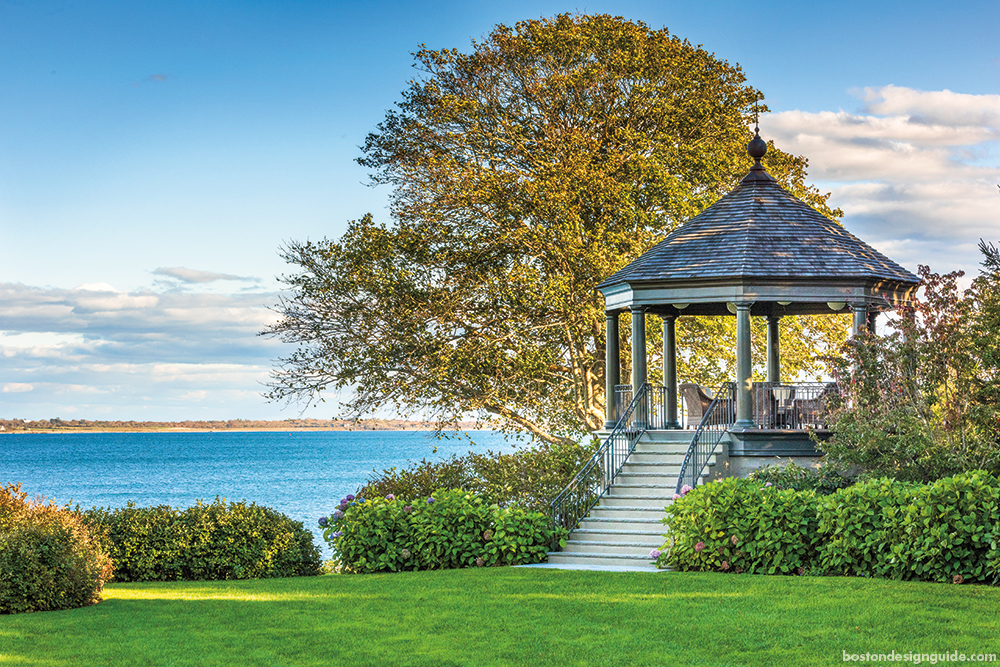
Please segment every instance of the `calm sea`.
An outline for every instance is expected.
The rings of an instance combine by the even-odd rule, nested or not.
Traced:
[[[326,432],[94,433],[66,434],[0,434],[0,485],[18,481],[30,496],[41,495],[60,504],[120,507],[131,501],[141,506],[166,505],[185,509],[200,499],[210,501],[218,495],[230,501],[246,500],[274,508],[310,527],[325,550],[316,519],[333,511],[340,498],[355,491],[377,470],[405,466],[411,461],[440,459],[472,450],[508,452],[513,449],[498,432],[474,431],[463,437],[437,441],[429,433],[376,431]]]

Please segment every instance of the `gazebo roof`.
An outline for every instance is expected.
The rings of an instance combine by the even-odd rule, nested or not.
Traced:
[[[920,279],[784,189],[760,164],[760,159],[738,186],[700,214],[679,226],[657,245],[597,286],[609,302],[618,301],[621,307],[631,307],[634,303],[648,306],[676,299],[696,304],[700,302],[777,300],[797,302],[787,314],[823,311],[815,304],[831,301],[864,301],[877,307],[881,296],[896,301],[909,297]],[[698,307],[689,314],[710,314]]]

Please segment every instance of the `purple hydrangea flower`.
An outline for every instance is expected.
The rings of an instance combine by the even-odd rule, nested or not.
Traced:
[[[404,513],[410,513],[413,511],[413,507],[410,505],[406,505],[403,509]]]
[[[767,482],[765,485],[765,487],[771,487],[772,485],[772,483],[771,482]]]
[[[432,504],[437,501],[432,497],[429,497],[427,500],[427,504]]]
[[[337,531],[332,534],[333,539],[334,538],[338,538],[342,536],[343,535],[342,531]]]
[[[394,495],[394,494],[389,493],[385,498],[388,501],[393,501],[396,499]]]
[[[358,497],[356,500],[357,503],[361,503],[365,502],[365,499],[362,497]]]
[[[355,496],[352,494],[348,494],[345,499],[349,502],[355,500]]]
[[[661,553],[658,549],[654,549],[650,551],[649,557],[654,560],[658,559],[660,557]]]
[[[334,510],[333,514],[332,512],[332,517],[334,520],[338,520],[344,516],[344,514],[342,511],[338,509],[339,510]]]
[[[326,527],[328,523],[328,521],[327,517],[320,517],[318,521],[319,526],[322,527]]]

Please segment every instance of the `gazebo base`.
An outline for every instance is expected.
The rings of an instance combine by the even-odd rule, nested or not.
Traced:
[[[753,429],[735,430],[729,431],[720,443],[716,477],[746,477],[756,469],[769,465],[783,465],[792,462],[801,467],[817,467],[823,454],[816,447],[816,443],[811,439],[808,431],[788,429]],[[826,430],[813,431],[820,440],[825,440],[830,437],[830,431]]]

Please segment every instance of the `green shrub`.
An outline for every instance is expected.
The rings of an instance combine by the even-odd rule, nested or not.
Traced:
[[[901,551],[905,546],[899,541],[903,536],[900,527],[911,498],[920,485],[883,478],[863,481],[820,500],[818,511],[818,528],[821,538],[818,551],[818,569],[826,574],[857,576],[872,576],[892,578],[902,578],[905,566]]]
[[[75,608],[99,602],[102,588],[113,572],[111,559],[80,516],[67,509],[48,503],[27,501],[27,494],[20,490],[20,485],[10,484],[0,490],[0,613],[15,613]]]
[[[374,474],[358,492],[358,496],[371,498],[384,497],[391,494],[400,498],[426,498],[439,489],[461,489],[480,496],[489,504],[547,512],[551,501],[595,453],[597,441],[586,446],[553,444],[527,448],[508,454],[470,452],[462,457],[455,455],[443,461],[422,461],[402,470],[390,468]]]
[[[441,490],[423,499],[414,501],[397,500],[394,495],[372,499],[348,497],[330,517],[321,520],[325,537],[334,552],[334,559],[341,572],[359,573],[522,564],[544,562],[553,534],[548,515],[519,508],[504,508],[488,503],[480,496],[460,490]],[[556,538],[563,539],[567,531],[560,528]]]
[[[785,465],[765,466],[750,473],[749,478],[762,485],[769,483],[780,489],[790,489],[798,491],[813,490],[819,495],[828,495],[840,489],[849,487],[854,482],[845,477],[829,466],[823,466],[818,469],[805,468],[797,465],[792,461]]]
[[[898,541],[898,558],[904,562],[910,578],[928,581],[981,582],[996,583],[1000,572],[1000,481],[988,472],[976,471],[938,480],[934,483],[918,487],[906,509],[899,531],[895,536]]]
[[[102,530],[111,556],[116,565],[116,581],[153,581],[239,579],[315,575],[321,573],[321,556],[311,534],[304,526],[273,509],[243,502],[229,504],[217,498],[212,504],[198,503],[193,507],[181,511],[167,506],[137,507],[131,502],[126,508],[110,509],[94,508],[81,513],[89,522]]]
[[[782,490],[755,480],[728,479],[710,483],[686,494],[667,509],[668,542],[657,563],[683,570],[709,570],[777,574],[804,573],[807,569],[822,574],[996,584],[1000,579],[1000,480],[983,470],[922,484],[900,482],[886,478],[866,480],[826,496],[818,496],[814,490]]]
[[[745,572],[763,574],[801,574],[813,564],[816,554],[817,532],[816,507],[817,497],[814,491],[783,490],[748,479],[729,478],[700,486],[678,499],[666,509],[667,543],[657,562],[659,566],[668,565],[679,570]]]

